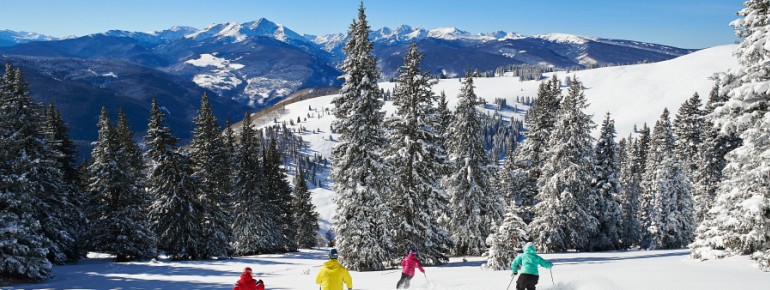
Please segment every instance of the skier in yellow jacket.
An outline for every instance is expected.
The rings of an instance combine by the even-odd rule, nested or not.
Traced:
[[[329,253],[329,261],[325,262],[317,276],[316,283],[321,285],[321,290],[343,290],[343,281],[348,290],[353,290],[351,276],[345,267],[339,264],[337,260],[338,254],[336,249],[332,249]]]

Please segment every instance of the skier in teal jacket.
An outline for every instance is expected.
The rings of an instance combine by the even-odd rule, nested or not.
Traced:
[[[535,290],[539,279],[538,265],[549,269],[554,265],[552,263],[537,255],[534,245],[531,243],[527,243],[523,254],[517,256],[511,265],[514,276],[520,272],[521,274],[517,280],[516,290]],[[518,269],[520,265],[522,269]]]

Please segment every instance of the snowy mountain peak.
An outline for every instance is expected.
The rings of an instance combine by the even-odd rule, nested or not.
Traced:
[[[402,25],[394,29],[391,29],[387,27],[384,27],[376,31],[374,31],[370,34],[370,38],[374,41],[399,42],[403,42],[423,39],[427,37],[427,31],[423,29],[417,28],[413,28],[407,25]]]
[[[290,42],[295,41],[308,42],[304,37],[280,24],[277,24],[264,18],[257,19],[259,20],[243,23],[233,22],[221,24],[213,24],[199,31],[186,35],[185,38],[191,38],[195,40],[200,40],[210,38],[228,38],[233,40],[233,42],[240,42],[245,40],[249,37],[258,36],[262,36],[271,37],[284,42]]]
[[[18,31],[14,31],[5,29],[7,30],[0,30],[0,46],[6,46],[36,41],[44,41],[59,40],[60,38],[55,37],[32,32]]]
[[[428,32],[428,37],[433,38],[449,40],[466,39],[470,39],[477,38],[472,34],[458,29],[454,27],[443,27],[439,28],[433,29]]]
[[[584,44],[590,41],[597,39],[592,37],[579,36],[570,34],[556,33],[552,33],[550,34],[536,35],[533,37],[553,42],[561,43]]]

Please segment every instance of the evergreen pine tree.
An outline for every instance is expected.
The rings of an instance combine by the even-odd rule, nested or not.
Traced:
[[[685,101],[680,107],[673,123],[675,139],[675,156],[680,162],[687,175],[691,177],[697,169],[698,160],[704,127],[704,114],[700,107],[702,103],[699,96],[696,92],[692,97]]]
[[[455,245],[451,252],[456,255],[479,255],[487,250],[485,242],[490,233],[493,222],[500,222],[504,213],[504,202],[501,195],[493,190],[489,183],[491,175],[490,168],[490,163],[484,149],[482,123],[480,114],[475,107],[481,103],[474,91],[473,79],[469,70],[462,81],[463,85],[458,96],[458,104],[455,111],[455,116],[448,133],[452,137],[449,141],[448,148],[450,159],[454,165],[450,176],[445,179],[445,187],[450,197],[450,206],[453,212],[449,221],[448,231]]]
[[[569,249],[586,250],[590,249],[589,239],[596,234],[598,221],[593,215],[596,199],[595,192],[587,181],[595,178],[593,141],[590,132],[594,125],[590,117],[584,111],[587,106],[581,83],[576,79],[571,84],[569,91],[557,113],[556,123],[548,143],[548,151],[544,154],[545,162],[538,182],[542,187],[537,197],[538,203],[535,207],[535,218],[529,226],[530,233],[539,250],[546,252],[560,252]]]
[[[199,184],[199,191],[200,195],[196,197],[203,207],[204,218],[203,223],[205,232],[203,236],[206,240],[206,247],[203,254],[207,256],[222,256],[226,255],[231,238],[230,225],[231,218],[226,210],[229,206],[229,177],[226,173],[229,166],[228,153],[221,136],[221,131],[208,100],[208,96],[204,93],[201,99],[201,106],[197,116],[194,120],[195,128],[193,132],[193,139],[190,145],[190,158],[192,162],[193,177]]]
[[[277,237],[276,251],[285,252],[292,252],[297,251],[297,244],[295,239],[297,231],[292,214],[292,191],[290,186],[287,181],[287,176],[284,169],[281,168],[282,158],[277,148],[275,137],[271,136],[264,160],[264,174],[265,182],[264,189],[269,200],[265,206],[270,206],[272,214],[266,214],[264,218],[272,218],[273,228],[270,229],[275,232],[272,234]]]
[[[643,230],[641,247],[648,249],[669,248],[676,248],[684,246],[691,241],[694,229],[694,211],[691,193],[691,185],[674,153],[674,138],[668,110],[665,108],[654,128],[647,156],[648,157],[642,183],[643,193],[641,207],[641,219]]]
[[[537,182],[540,177],[543,165],[545,152],[548,148],[549,139],[554,127],[556,116],[561,100],[561,93],[558,80],[555,76],[547,82],[542,82],[539,87],[537,99],[528,111],[526,120],[527,130],[525,134],[526,138],[516,152],[516,166],[512,173],[513,178],[512,187],[516,192],[514,193],[522,211],[522,218],[528,225],[534,218],[534,206],[538,202],[535,198],[539,190]]]
[[[521,246],[528,238],[526,225],[520,217],[520,213],[518,208],[514,202],[509,202],[504,219],[499,227],[493,226],[493,230],[486,242],[489,246],[489,250],[485,253],[487,260],[484,267],[493,270],[502,270],[509,269],[510,265],[517,255],[517,251],[521,250]]]
[[[369,38],[369,28],[362,3],[358,12],[358,20],[353,22],[348,33],[349,39],[343,48],[347,55],[342,65],[344,83],[339,96],[332,101],[336,108],[334,113],[336,118],[332,126],[339,135],[339,141],[332,151],[333,168],[330,176],[334,181],[333,188],[337,195],[337,208],[334,220],[340,262],[350,269],[359,271],[368,270],[379,270],[384,268],[383,262],[395,257],[395,253],[390,230],[386,221],[391,211],[386,201],[386,184],[390,181],[381,152],[385,145],[385,140],[382,126],[384,117],[381,92],[376,82],[379,74],[376,65],[376,58],[372,53],[373,45]]]
[[[157,101],[153,99],[147,133],[145,140],[147,147],[146,156],[151,165],[148,171],[147,184],[148,191],[154,200],[150,206],[149,219],[153,230],[157,235],[159,249],[164,251],[173,260],[200,259],[210,257],[206,251],[205,237],[204,212],[203,205],[198,199],[199,191],[202,189],[193,174],[189,157],[175,152],[175,146],[178,139],[171,135],[171,130],[163,125],[163,118],[164,114],[160,112]]]
[[[147,199],[139,189],[138,173],[132,172],[137,162],[129,160],[128,149],[131,144],[124,144],[126,136],[121,136],[110,120],[106,108],[102,108],[102,112],[98,124],[99,131],[98,138],[93,144],[92,157],[92,162],[88,169],[89,173],[89,190],[90,194],[87,212],[90,225],[89,244],[89,249],[115,255],[118,262],[152,257],[156,255],[156,238],[150,229],[145,212]]]
[[[621,198],[621,207],[623,224],[623,228],[621,236],[622,244],[622,248],[627,248],[635,246],[639,244],[641,237],[641,225],[639,220],[640,200],[642,189],[641,185],[643,168],[641,167],[642,161],[639,152],[639,140],[629,135],[626,145],[626,149],[623,153],[625,156],[625,161],[621,169],[621,183],[624,193]]]
[[[423,263],[429,265],[444,263],[449,260],[445,255],[449,250],[451,242],[447,233],[438,223],[437,217],[431,212],[434,201],[444,194],[439,181],[443,175],[441,169],[447,166],[448,162],[440,137],[435,130],[439,127],[434,104],[436,98],[431,89],[434,83],[429,74],[421,71],[419,67],[423,57],[414,42],[409,48],[404,59],[404,64],[399,70],[399,76],[394,80],[398,85],[393,94],[393,102],[396,109],[396,115],[386,120],[386,126],[390,128],[389,135],[390,145],[384,152],[385,158],[395,175],[389,191],[391,195],[388,199],[392,207],[391,224],[396,229],[394,236],[395,244],[405,249],[414,249],[419,252]]]
[[[437,111],[435,116],[437,117],[436,123],[436,135],[441,139],[440,143],[442,147],[446,148],[447,131],[452,121],[452,112],[448,107],[448,103],[446,97],[446,93],[443,91],[440,92],[437,104]]]
[[[596,194],[596,205],[594,211],[594,215],[598,222],[597,235],[591,239],[592,249],[600,251],[611,250],[617,250],[622,248],[621,239],[623,226],[622,221],[622,215],[620,205],[620,198],[623,194],[623,190],[620,182],[620,168],[617,161],[618,147],[614,140],[616,133],[614,123],[608,112],[606,118],[602,124],[600,131],[600,136],[595,147],[596,165],[596,176],[594,185]]]
[[[697,169],[693,176],[694,184],[693,194],[696,211],[695,218],[697,223],[703,222],[706,218],[708,212],[714,204],[719,183],[722,179],[722,172],[727,163],[725,158],[726,154],[736,148],[740,143],[740,139],[733,133],[729,133],[725,135],[720,135],[720,129],[716,127],[712,119],[706,118],[704,122],[703,142],[700,147],[700,151]],[[712,90],[705,109],[705,114],[710,114],[714,112],[715,108],[724,104],[728,99],[726,96],[719,94],[719,86],[715,85]]]
[[[300,165],[295,173],[294,184],[294,194],[292,203],[294,223],[297,227],[295,240],[299,248],[311,248],[317,245],[317,237],[319,229],[318,220],[319,216],[315,209],[315,206],[312,202],[312,198],[304,177],[304,173]]]
[[[742,17],[731,23],[736,29],[736,33],[742,40],[734,54],[742,66],[719,77],[721,92],[729,96],[729,100],[717,107],[712,114],[714,124],[722,129],[719,135],[726,136],[734,135],[742,139],[742,144],[737,148],[726,155],[727,164],[724,169],[722,179],[716,193],[716,201],[698,230],[698,238],[691,246],[693,257],[703,259],[738,254],[748,254],[759,263],[761,270],[770,271],[770,202],[770,179],[767,175],[767,169],[770,165],[770,145],[767,141],[770,137],[770,97],[764,88],[770,83],[765,64],[770,57],[770,49],[765,45],[770,25],[770,2],[757,0],[744,1],[744,7],[738,14]]]
[[[268,214],[265,210],[268,202],[264,195],[264,178],[260,155],[260,148],[255,131],[252,127],[250,114],[246,114],[242,126],[237,156],[238,166],[236,181],[233,187],[233,195],[234,199],[233,248],[237,255],[251,255],[271,252],[277,243],[277,237],[273,236]]]
[[[62,253],[55,248],[56,244],[46,235],[38,211],[46,209],[41,203],[39,191],[51,190],[40,188],[46,181],[38,178],[48,178],[57,172],[49,170],[54,164],[47,164],[35,159],[46,156],[41,154],[46,144],[40,141],[42,136],[36,131],[40,121],[34,104],[25,89],[22,81],[11,65],[7,63],[5,73],[0,79],[0,181],[0,244],[0,282],[5,283],[21,280],[40,281],[51,277],[52,265],[46,257],[52,255],[58,256]],[[43,170],[40,175],[33,170]],[[45,192],[49,194],[58,194],[53,192]]]

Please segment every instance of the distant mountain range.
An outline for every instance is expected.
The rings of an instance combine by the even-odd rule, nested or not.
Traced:
[[[188,138],[200,95],[208,91],[222,121],[226,116],[238,121],[244,112],[269,106],[278,102],[293,92],[304,88],[336,86],[340,85],[338,64],[344,59],[343,46],[347,39],[345,34],[313,36],[301,34],[263,18],[253,22],[213,24],[206,28],[178,27],[152,32],[135,32],[116,30],[79,37],[58,38],[28,32],[0,31],[0,59],[22,67],[32,86],[32,94],[43,100],[51,100],[62,109],[65,120],[70,124],[74,138],[86,144],[95,138],[99,108],[104,105],[114,109],[124,106],[137,131],[144,132],[150,98],[157,96],[161,104],[167,107],[173,129],[184,139]],[[384,28],[372,31],[370,38],[375,42],[374,51],[384,79],[395,76],[407,46],[414,41],[425,54],[423,69],[449,77],[457,76],[470,67],[485,71],[512,64],[527,64],[560,68],[662,61],[690,53],[694,50],[641,42],[555,34],[528,36],[507,32],[475,34],[454,28],[422,29],[403,25],[394,29]]]

